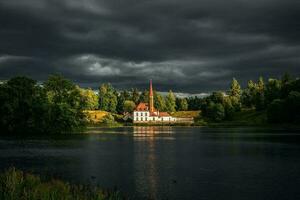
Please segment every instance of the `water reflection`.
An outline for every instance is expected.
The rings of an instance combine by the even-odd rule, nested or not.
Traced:
[[[164,173],[162,169],[167,168],[174,165],[174,156],[175,150],[174,143],[176,132],[174,131],[174,127],[157,126],[141,127],[137,126],[133,128],[134,148],[134,182],[136,190],[136,196],[141,197],[147,199],[161,199],[169,189],[168,179],[163,180],[160,173]],[[163,144],[168,144],[168,148],[164,148]]]
[[[157,135],[162,133],[162,131],[165,133],[170,134],[170,129],[166,127],[134,127],[133,136],[141,138],[146,138],[146,140],[139,141],[134,143],[135,154],[134,161],[135,172],[134,175],[135,187],[138,188],[137,192],[137,196],[142,196],[146,194],[151,195],[157,194],[158,181],[157,166],[157,160],[155,151],[156,145],[154,138]],[[148,197],[150,196],[145,196],[145,198],[155,198],[154,196]]]
[[[146,127],[140,126],[134,126],[133,129],[133,136],[136,137],[148,137],[152,138],[156,136],[163,136],[161,135],[168,136],[174,134],[174,132],[173,127],[167,126],[144,126]]]

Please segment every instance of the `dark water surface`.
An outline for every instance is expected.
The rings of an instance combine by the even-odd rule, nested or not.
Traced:
[[[37,137],[25,138],[0,138],[0,170],[13,166],[20,169],[48,176],[54,176],[75,183],[95,184],[107,188],[116,187],[133,199],[227,199],[248,200],[300,199],[300,131],[275,130],[256,128],[200,128],[178,127],[137,127],[133,128],[103,129],[89,129],[90,134],[80,135],[67,135],[54,138]]]

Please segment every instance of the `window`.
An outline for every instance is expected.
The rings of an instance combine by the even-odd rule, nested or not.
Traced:
[[[141,113],[141,116],[143,116],[143,113]]]

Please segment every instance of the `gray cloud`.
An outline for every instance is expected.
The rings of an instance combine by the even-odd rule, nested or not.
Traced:
[[[251,78],[256,78],[260,75],[276,77],[285,72],[290,72],[298,77],[300,70],[299,66],[300,48],[300,2],[296,0],[254,0],[250,1],[242,0],[230,0],[226,1],[212,0],[163,0],[141,1],[134,0],[114,1],[84,0],[30,0],[22,1],[12,0],[8,1],[0,0],[0,78],[5,79],[15,75],[25,74],[42,81],[51,73],[60,73],[82,85],[96,88],[100,83],[109,81],[120,89],[131,87],[137,87],[141,89],[147,87],[148,79],[152,78],[158,90],[165,91],[169,89],[184,93],[198,93],[227,88],[232,76],[244,83]]]

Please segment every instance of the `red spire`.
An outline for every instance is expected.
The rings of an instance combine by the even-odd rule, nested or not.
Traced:
[[[151,113],[154,112],[154,102],[153,98],[152,83],[152,79],[150,79],[150,83],[149,96],[149,101],[150,111]]]
[[[152,85],[152,79],[150,79],[150,85],[149,96],[153,96]]]

